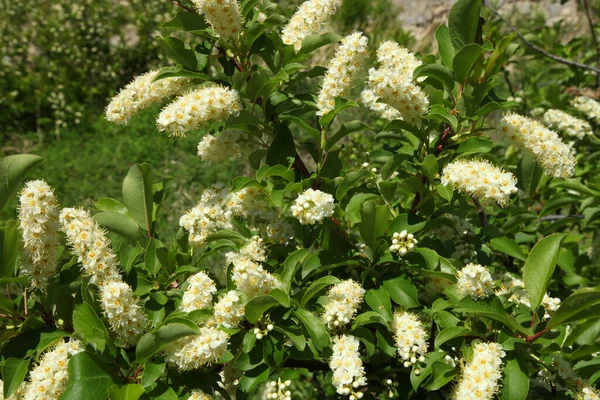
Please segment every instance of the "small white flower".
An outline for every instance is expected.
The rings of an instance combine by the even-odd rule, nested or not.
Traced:
[[[581,139],[586,136],[593,134],[591,125],[587,121],[576,118],[567,113],[560,110],[550,109],[543,116],[543,120],[546,125],[559,131],[559,132],[563,132],[569,136]]]
[[[196,336],[186,337],[179,340],[165,349],[165,360],[176,365],[183,371],[193,370],[217,362],[225,353],[229,344],[228,340],[229,338],[228,334],[217,328],[211,327],[204,327],[200,329],[200,334]]]
[[[427,353],[427,343],[426,341],[427,335],[422,323],[416,314],[404,311],[395,313],[393,323],[393,329],[398,353],[403,361],[405,367],[410,367],[418,361],[422,361],[422,357]]]
[[[304,39],[313,34],[317,34],[322,32],[327,22],[341,4],[343,0],[308,0],[301,4],[298,10],[291,18],[289,22],[282,30],[282,39],[284,44],[289,45],[293,45],[296,51],[300,50]]]
[[[409,233],[405,230],[399,232],[395,232],[392,237],[392,244],[389,249],[392,252],[402,256],[411,251],[412,251],[417,243],[417,241],[414,237],[414,235]]]
[[[479,343],[474,345],[474,357],[463,369],[461,378],[454,390],[453,400],[491,400],[500,388],[498,382],[502,376],[502,358],[506,355],[500,344],[494,343]]]
[[[247,151],[242,143],[243,137],[241,133],[233,131],[226,131],[218,136],[208,134],[204,136],[197,146],[197,153],[203,161],[213,164],[221,163],[227,160],[238,159]]]
[[[188,398],[187,400],[213,400],[213,397],[199,390],[195,389],[193,389],[191,394]]]
[[[477,264],[468,264],[458,272],[457,291],[462,296],[470,296],[476,300],[485,298],[493,294],[493,281],[491,275],[487,269],[487,268]]]
[[[101,296],[101,305],[105,316],[112,330],[116,334],[117,338],[123,342],[125,346],[135,345],[148,326],[148,319],[144,312],[139,300],[134,297],[132,288],[127,284],[123,282],[110,282],[102,287]]]
[[[332,383],[336,388],[338,394],[345,395],[356,398],[360,398],[361,393],[354,390],[367,384],[363,364],[360,358],[359,347],[359,341],[354,337],[350,335],[342,335],[334,338],[333,343],[333,354],[331,359],[329,365],[333,373]]]
[[[230,290],[214,305],[214,316],[212,320],[217,326],[222,325],[229,329],[236,328],[245,316],[245,309],[239,292],[235,290]]]
[[[236,38],[242,29],[242,19],[239,5],[237,0],[192,0],[199,13],[204,14],[207,21],[214,29],[218,33],[221,38],[226,39]]]
[[[594,121],[596,124],[600,124],[600,102],[597,101],[589,97],[583,96],[579,96],[574,99],[572,103],[573,107],[585,115],[587,119]]]
[[[332,195],[318,190],[308,189],[296,199],[294,205],[291,206],[292,215],[299,220],[302,225],[313,225],[334,214],[334,199]]]
[[[358,310],[364,298],[365,290],[356,282],[352,280],[345,280],[331,287],[324,300],[324,311],[321,317],[324,322],[328,325],[330,329],[341,327],[351,322]]]
[[[189,312],[200,309],[212,308],[212,296],[217,290],[215,283],[205,272],[200,272],[189,277],[187,281],[188,286],[183,295],[182,301],[179,307],[182,311]]]

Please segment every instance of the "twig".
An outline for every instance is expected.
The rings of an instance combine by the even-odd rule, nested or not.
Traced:
[[[538,46],[532,43],[524,37],[512,23],[506,19],[495,9],[486,2],[482,3],[495,15],[501,20],[508,25],[511,30],[515,32],[520,39],[530,48],[546,57],[563,64],[579,68],[593,71],[597,74],[600,74],[600,68],[595,67],[585,64],[580,63],[570,60],[564,58],[547,52]]]
[[[180,7],[184,9],[189,12],[194,12],[194,10],[189,7],[186,6],[179,1],[175,0],[171,0],[171,2]]]
[[[595,30],[595,25],[592,16],[592,10],[588,0],[583,0],[584,7],[585,9],[585,13],[587,18],[591,33],[592,41],[596,50],[596,58],[598,66],[600,67],[600,46]],[[600,86],[600,74],[596,74],[596,87]]]
[[[473,197],[472,198],[473,202],[476,207],[477,207],[480,218],[481,225],[484,227],[488,225],[489,222],[488,217],[486,213],[484,208],[477,198]]]
[[[444,130],[438,142],[436,147],[435,154],[436,156],[440,154],[443,151],[444,147],[447,143],[448,139],[454,135],[454,132],[452,128],[453,127],[447,126]]]

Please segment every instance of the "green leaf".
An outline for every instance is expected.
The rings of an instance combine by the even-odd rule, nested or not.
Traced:
[[[199,80],[204,81],[209,81],[211,80],[210,76],[200,72],[192,71],[184,68],[180,65],[172,67],[164,67],[160,69],[154,77],[153,82],[155,82],[162,79],[174,77],[185,77]]]
[[[94,204],[94,208],[98,211],[102,211],[113,212],[125,215],[127,212],[125,205],[115,199],[111,198],[99,198]]]
[[[449,29],[446,25],[440,25],[435,32],[435,36],[437,40],[438,44],[438,50],[441,59],[444,65],[450,69],[452,69],[452,63],[456,52],[454,47],[452,41]]]
[[[465,141],[460,144],[457,150],[458,153],[466,154],[481,153],[489,153],[492,148],[493,148],[494,144],[491,140],[486,139],[477,137],[471,137]]]
[[[4,228],[4,232],[0,231],[0,252],[0,277],[5,277],[10,278],[16,275],[22,246],[21,239],[21,233],[19,227],[19,222],[15,220],[8,220]]]
[[[114,384],[113,378],[108,371],[106,366],[95,356],[86,352],[82,352],[71,357],[68,367],[69,383],[67,388],[61,396],[61,400],[79,400],[83,399],[90,400],[105,400],[109,398],[108,388]]]
[[[471,43],[475,42],[476,37],[479,24],[482,2],[481,0],[459,0],[451,9],[448,19],[448,28],[450,38],[455,49],[458,50]]]
[[[256,324],[264,312],[275,306],[280,305],[280,303],[277,299],[270,295],[262,295],[252,299],[246,304],[245,309],[245,314],[248,321],[253,324]]]
[[[521,249],[517,242],[513,239],[505,237],[499,238],[493,238],[490,242],[490,247],[495,250],[508,255],[512,257],[521,261],[526,261],[527,257]]]
[[[114,385],[109,388],[110,400],[138,400],[145,392],[144,387],[139,384],[127,384],[125,385]]]
[[[594,288],[585,288],[575,292],[562,302],[559,308],[547,324],[547,329],[551,329],[557,326],[581,320],[600,317],[600,287]]]
[[[375,250],[379,237],[383,236],[388,228],[388,224],[391,213],[388,205],[376,206],[373,201],[367,201],[360,210],[361,220],[358,226],[361,237],[364,243],[371,249]]]
[[[182,30],[188,32],[200,31],[209,28],[203,16],[197,13],[184,11],[180,11],[176,16],[169,20],[164,22],[161,26],[162,28]]]
[[[144,369],[142,374],[141,383],[144,388],[148,388],[162,376],[165,370],[166,364],[164,363],[153,363],[147,361],[144,365]]]
[[[147,232],[150,238],[152,230],[153,193],[148,164],[137,164],[132,166],[124,180],[122,187],[123,201],[133,219],[139,226]]]
[[[446,66],[439,64],[427,64],[415,70],[415,78],[422,77],[431,77],[437,80],[450,92],[452,92],[455,83],[454,80],[454,76],[450,70]]]
[[[0,159],[0,211],[2,209],[17,187],[29,172],[32,168],[44,160],[43,158],[36,155],[28,154],[21,154],[17,155],[11,155]]]
[[[319,48],[333,43],[338,42],[343,38],[335,33],[326,33],[324,34],[318,34],[312,35],[306,38],[302,43],[302,48],[298,52],[295,58],[300,58],[306,55],[309,55]]]
[[[354,326],[359,326],[373,324],[379,324],[388,327],[388,322],[381,314],[374,311],[367,311],[356,316],[353,322]]]
[[[558,233],[546,237],[541,240],[534,246],[525,263],[523,270],[523,280],[530,302],[532,310],[536,310],[540,305],[546,292],[546,289],[556,266],[560,248],[562,242],[567,235],[562,233]]]
[[[453,68],[456,81],[463,85],[466,82],[475,64],[481,55],[484,54],[484,49],[480,46],[476,44],[469,44],[459,50],[453,61]]]
[[[392,321],[392,316],[390,296],[386,290],[382,287],[377,289],[372,289],[366,292],[365,297],[365,302],[370,306],[372,310],[378,313],[387,321]]]
[[[173,37],[160,37],[160,42],[163,48],[171,59],[177,63],[190,70],[195,70],[197,67],[198,61],[196,57],[196,53],[194,50],[186,48],[184,42],[180,39]]]
[[[335,101],[335,105],[334,109],[321,117],[319,121],[320,124],[323,129],[327,129],[333,120],[339,113],[345,109],[350,108],[355,108],[359,107],[358,104],[352,101],[337,97]]]
[[[139,363],[143,362],[155,354],[163,349],[169,344],[183,337],[199,334],[199,330],[195,323],[190,320],[182,318],[172,318],[163,325],[159,327],[155,330],[147,333],[142,336],[136,348],[136,358]]]
[[[297,309],[294,313],[300,320],[303,324],[311,337],[314,347],[318,350],[323,350],[329,345],[330,341],[330,337],[324,324],[321,320],[317,318],[314,314],[307,310],[303,309]]]
[[[144,258],[146,269],[151,276],[155,277],[160,270],[163,266],[160,260],[163,259],[168,258],[168,250],[161,241],[153,238],[148,242],[148,246],[146,249]]]
[[[455,312],[479,315],[501,322],[512,330],[524,333],[528,332],[521,326],[518,323],[513,317],[507,314],[499,298],[495,296],[482,300],[473,300],[469,295],[460,300],[455,309]]]
[[[93,345],[100,353],[104,352],[106,344],[112,345],[108,330],[102,321],[91,306],[86,303],[82,303],[76,307],[73,313],[73,322],[74,334],[80,336],[84,341]]]
[[[260,182],[267,178],[272,176],[284,178],[287,182],[294,182],[294,172],[288,168],[282,165],[271,166],[267,165],[263,165],[256,174],[256,181]]]
[[[337,277],[329,275],[322,277],[316,281],[311,284],[305,292],[301,300],[301,306],[305,306],[308,301],[312,298],[319,292],[325,288],[332,285],[339,283],[341,281]]]
[[[294,139],[289,127],[283,124],[277,124],[277,135],[268,150],[266,160],[267,165],[282,165],[287,166],[291,165],[290,159],[294,158],[296,154],[296,149]]]
[[[458,121],[456,117],[449,112],[446,108],[439,104],[434,104],[430,109],[426,117],[428,119],[433,119],[441,121],[451,126],[455,131],[458,125]]]
[[[523,400],[527,399],[529,391],[529,375],[527,369],[527,365],[518,359],[514,358],[506,361],[504,368],[504,374],[502,382],[503,389],[500,398],[503,400]]]
[[[281,287],[284,293],[289,294],[291,286],[292,281],[296,272],[300,265],[306,261],[306,259],[312,254],[306,249],[298,249],[287,257],[284,263],[284,267],[283,271],[280,276],[281,278]]]
[[[425,158],[421,164],[421,168],[424,174],[430,182],[433,182],[435,175],[439,173],[438,161],[435,155],[429,153]]]
[[[18,390],[25,378],[28,372],[29,360],[27,359],[8,358],[6,359],[2,368],[2,376],[4,387],[3,398],[7,399]]]
[[[104,211],[93,215],[93,219],[100,225],[109,231],[120,235],[134,243],[143,240],[144,236],[141,231],[137,223],[129,216],[114,212]]]
[[[396,278],[384,281],[382,285],[394,302],[407,309],[417,307],[419,306],[417,291],[411,280],[403,275]]]
[[[461,326],[452,326],[444,329],[436,336],[435,341],[435,347],[436,349],[446,342],[457,337],[467,336],[473,332],[469,329]]]
[[[338,201],[341,201],[348,192],[352,188],[357,186],[358,182],[359,182],[367,177],[372,175],[372,173],[365,169],[360,169],[358,170],[352,171],[346,175],[342,181],[338,186],[336,190],[336,196],[335,196]]]
[[[354,120],[343,124],[337,132],[328,139],[325,145],[325,151],[329,151],[335,144],[343,138],[351,134],[360,131],[364,131],[372,129],[363,122],[358,120]]]

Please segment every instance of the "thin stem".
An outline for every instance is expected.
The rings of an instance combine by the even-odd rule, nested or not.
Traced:
[[[189,7],[186,6],[179,1],[175,0],[171,0],[171,2],[180,7],[189,12],[194,12],[194,10]]]
[[[589,0],[583,0],[584,7],[590,30],[593,44],[596,50],[596,58],[598,66],[600,67],[600,46],[595,30],[595,25],[592,16],[593,12],[590,5]],[[595,83],[596,87],[600,86],[600,74],[597,74]]]
[[[477,209],[480,217],[480,221],[482,226],[484,227],[488,225],[489,221],[489,220],[484,208],[477,198],[473,197],[472,198],[473,202]]]
[[[570,60],[564,58],[547,52],[538,46],[526,39],[524,35],[520,33],[516,27],[509,21],[502,16],[499,12],[485,1],[484,4],[495,15],[501,20],[508,25],[511,30],[517,34],[517,35],[526,46],[546,57],[563,64],[582,69],[590,70],[595,72],[596,74],[600,74],[600,68],[580,63]]]

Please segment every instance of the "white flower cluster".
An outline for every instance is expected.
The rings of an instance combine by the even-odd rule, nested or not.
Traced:
[[[23,250],[21,257],[21,272],[30,277],[32,286],[39,288],[45,287],[49,278],[53,275],[56,269],[58,248],[60,244],[59,233],[60,228],[59,219],[59,206],[51,187],[44,180],[28,181],[19,196],[19,222],[22,236]]]
[[[205,242],[209,235],[223,229],[228,229],[232,227],[231,222],[231,212],[226,204],[227,198],[225,191],[213,188],[209,188],[204,191],[198,204],[182,216],[179,223],[181,227],[188,231],[190,244],[196,247],[201,247]]]
[[[290,380],[283,381],[278,378],[278,380],[269,382],[268,387],[267,385],[266,399],[279,400],[291,400],[291,392],[288,388],[291,384]]]
[[[43,400],[58,399],[67,386],[68,380],[68,362],[70,357],[80,352],[84,351],[84,346],[80,341],[72,339],[68,343],[63,341],[58,344],[51,350],[45,353],[42,357],[39,364],[30,372],[29,378],[29,382],[25,383],[24,392],[24,399],[29,400]]]
[[[245,317],[245,307],[239,292],[235,290],[230,290],[214,305],[214,314],[211,322],[218,326],[221,325],[231,329],[236,328]]]
[[[543,120],[546,125],[559,131],[565,133],[569,136],[581,139],[586,136],[592,134],[592,127],[587,121],[574,117],[567,113],[560,110],[550,109],[543,114]]]
[[[125,345],[134,345],[144,332],[148,322],[138,299],[134,297],[131,287],[122,281],[122,278],[118,271],[116,256],[105,233],[91,217],[87,211],[81,209],[65,208],[60,212],[60,221],[67,236],[67,240],[86,273],[91,277],[90,281],[99,287],[101,296],[101,304],[108,323],[118,339],[123,341]]]
[[[192,390],[192,392],[190,396],[189,396],[187,400],[213,400],[213,397],[199,390],[195,389],[196,390]]]
[[[213,164],[221,163],[228,160],[241,158],[245,151],[244,145],[242,144],[243,136],[240,132],[234,131],[225,131],[218,136],[209,134],[205,135],[199,143],[197,149],[197,153],[203,161]]]
[[[343,0],[308,0],[301,4],[299,8],[282,31],[282,39],[284,44],[289,45],[293,45],[296,51],[300,50],[304,39],[313,34],[317,34],[322,32],[327,22],[341,4]]]
[[[226,40],[237,37],[242,29],[242,20],[239,5],[237,0],[193,0],[194,5],[200,14],[203,14],[208,23],[213,27],[220,37]]]
[[[458,400],[490,400],[498,392],[499,388],[498,382],[502,375],[502,358],[506,355],[500,344],[494,343],[479,343],[474,345],[474,357],[464,368],[462,372],[462,377],[455,389],[453,399]]]
[[[233,261],[233,270],[232,279],[238,290],[242,293],[249,299],[251,299],[259,295],[268,294],[274,289],[280,287],[280,281],[274,276],[263,268],[260,264],[255,262],[250,259],[243,257],[241,257]]]
[[[580,393],[577,394],[576,399],[579,400],[600,400],[600,391],[599,391],[594,388],[590,386],[587,386],[582,389]]]
[[[238,92],[223,86],[213,85],[193,90],[181,96],[176,99],[162,110],[157,119],[157,126],[162,131],[168,131],[174,136],[185,136],[185,133],[196,128],[205,123],[224,120],[233,115],[237,115],[242,107],[240,97]]]
[[[165,360],[176,365],[183,371],[196,369],[217,362],[225,353],[229,344],[228,340],[229,338],[228,334],[217,328],[209,327],[201,327],[199,335],[184,338],[179,340],[165,349]]]
[[[88,212],[79,208],[64,208],[60,214],[60,221],[63,230],[66,234],[68,243],[78,258],[86,274],[91,277],[91,282],[100,287],[112,281],[120,281],[121,277],[118,271],[116,256],[111,247],[110,240],[106,237],[105,232],[92,218]]]
[[[393,321],[393,329],[398,353],[404,362],[404,367],[409,367],[415,364],[417,361],[424,362],[424,356],[427,352],[426,332],[422,323],[416,314],[404,311],[395,313]]]
[[[593,120],[596,124],[600,124],[600,102],[586,96],[579,96],[574,99],[572,103],[573,107],[585,115],[588,120]]]
[[[558,356],[555,356],[552,361],[553,366],[556,368],[560,377],[572,385],[576,386],[578,390],[575,394],[575,398],[578,400],[600,400],[600,393],[588,383],[578,376],[573,370],[570,363]]]
[[[325,297],[323,305],[324,309],[322,316],[323,321],[327,324],[330,329],[339,328],[349,323],[353,318],[357,312],[364,298],[365,291],[360,284],[351,279],[343,281],[332,286]]]
[[[318,190],[311,189],[307,189],[296,199],[294,205],[291,206],[292,215],[299,220],[302,225],[313,225],[334,214],[334,199],[332,195]]]
[[[464,297],[468,295],[476,300],[485,298],[493,294],[493,282],[491,274],[486,267],[476,264],[468,264],[458,272],[457,290],[460,295]]]
[[[391,41],[387,41],[381,44],[377,52],[377,58],[380,65],[378,69],[374,68],[369,69],[368,88],[377,99],[397,110],[405,121],[409,123],[420,123],[421,117],[427,113],[429,108],[429,100],[426,94],[413,81],[413,75],[415,68],[421,64],[408,50]]]
[[[144,313],[139,301],[134,295],[132,289],[128,284],[121,281],[114,281],[108,283],[101,288],[101,303],[104,313],[109,324],[119,340],[120,340],[127,346],[136,344],[148,325],[148,321],[147,317]]]
[[[378,97],[373,90],[369,88],[365,88],[361,93],[361,100],[365,106],[379,114],[381,118],[385,119],[390,121],[402,118],[400,112],[394,108],[382,102],[378,102],[379,98]]]
[[[509,279],[505,280],[499,290],[495,291],[497,295],[510,294],[508,301],[515,303],[522,304],[528,307],[531,307],[528,295],[523,281],[508,274]],[[548,319],[554,314],[561,304],[561,298],[553,298],[548,295],[549,294],[545,292],[542,303],[545,309],[544,319]]]
[[[335,99],[338,97],[346,97],[354,79],[361,68],[364,60],[367,54],[368,39],[359,31],[345,37],[342,41],[334,56],[329,63],[321,88],[318,94],[317,105],[318,110],[317,115],[322,116],[333,110],[335,106]]]
[[[254,187],[247,187],[230,193],[227,200],[227,205],[235,216],[247,218],[258,218],[262,217],[266,210],[265,204],[267,202],[265,198],[264,193],[261,189]]]
[[[329,365],[333,373],[332,383],[336,388],[338,394],[345,395],[349,395],[350,400],[359,399],[363,397],[363,393],[355,390],[367,384],[367,380],[365,376],[363,364],[360,358],[359,347],[359,341],[354,337],[350,335],[342,335],[334,338],[333,349],[333,354],[331,359]]]
[[[173,77],[161,79],[155,82],[152,81],[157,75],[158,71],[150,71],[137,77],[130,83],[123,88],[110,102],[105,111],[106,119],[111,122],[119,124],[125,124],[138,112],[169,97],[180,94],[190,83],[189,78]]]
[[[502,132],[507,135],[514,144],[518,147],[529,152],[543,168],[547,175],[559,178],[566,178],[571,177],[574,173],[576,163],[573,149],[562,141],[556,133],[550,130],[538,121],[516,114],[506,114],[502,120],[501,125]]]
[[[392,244],[389,249],[391,252],[396,253],[401,256],[405,255],[408,252],[412,251],[417,243],[417,241],[412,233],[409,233],[405,230],[399,232],[395,232],[392,237]]]
[[[253,236],[251,240],[243,247],[237,253],[237,257],[247,258],[257,262],[261,262],[266,261],[267,257],[266,249],[263,243],[263,239],[258,236]],[[232,256],[235,258],[236,256]]]
[[[494,165],[485,160],[464,160],[460,159],[446,165],[442,172],[441,181],[443,185],[451,185],[454,189],[462,192],[481,200],[492,200],[503,206],[507,205],[511,195],[518,191],[516,186],[517,181],[513,174],[505,171],[501,168]]]
[[[183,312],[189,312],[200,309],[207,309],[212,307],[213,302],[212,300],[213,294],[218,291],[214,282],[205,272],[202,271],[191,276],[187,280],[188,286],[183,295],[181,303],[179,307]]]

